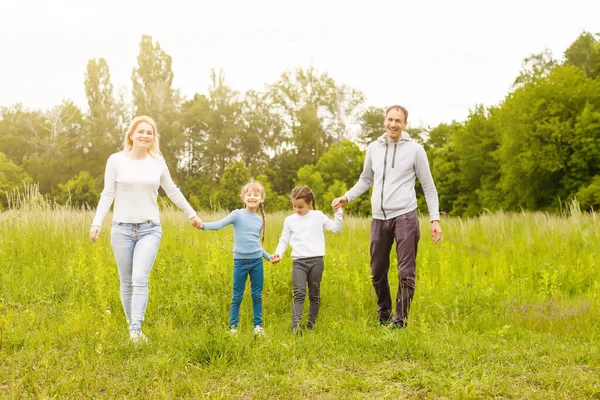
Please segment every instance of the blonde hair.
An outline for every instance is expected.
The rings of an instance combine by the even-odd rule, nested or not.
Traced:
[[[131,136],[137,128],[140,123],[144,122],[151,125],[152,129],[154,133],[154,139],[148,151],[150,155],[156,158],[162,158],[162,154],[159,147],[159,135],[157,130],[155,121],[151,117],[143,115],[135,117],[131,122],[129,127],[126,132],[124,139],[123,146],[124,151],[126,152],[130,151],[133,147],[133,142]]]
[[[251,181],[242,187],[240,194],[240,196],[243,202],[245,194],[251,190],[257,191],[262,195],[262,200],[259,205],[258,209],[261,215],[263,223],[262,226],[262,234],[261,241],[263,244],[265,240],[266,228],[266,219],[264,211],[264,201],[266,198],[266,192],[264,188],[260,183]]]

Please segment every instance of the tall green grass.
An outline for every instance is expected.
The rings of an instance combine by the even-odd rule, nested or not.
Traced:
[[[428,398],[600,398],[599,297],[600,222],[596,214],[583,214],[575,207],[562,217],[543,213],[489,214],[470,219],[444,219],[444,241],[434,246],[429,237],[429,222],[422,218],[422,236],[418,252],[417,287],[407,330],[390,330],[376,325],[376,301],[370,281],[368,248],[370,219],[345,217],[342,234],[328,234],[320,315],[316,331],[291,336],[291,261],[288,254],[279,265],[265,264],[264,315],[266,338],[256,338],[252,333],[250,298],[248,292],[242,305],[240,334],[232,337],[226,333],[232,282],[232,228],[214,232],[194,231],[182,213],[166,211],[162,214],[164,237],[150,280],[150,299],[143,328],[152,344],[134,347],[130,342],[119,299],[118,276],[109,243],[110,216],[97,244],[92,244],[86,236],[93,213],[27,202],[28,207],[0,213],[0,398],[109,397],[148,398]],[[266,250],[274,251],[285,214],[268,215]],[[216,214],[200,216],[207,222],[224,216]],[[398,281],[394,267],[389,274],[394,287]]]

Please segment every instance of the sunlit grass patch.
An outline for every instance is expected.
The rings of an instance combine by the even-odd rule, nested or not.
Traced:
[[[600,395],[599,303],[600,283],[599,254],[600,226],[596,214],[551,215],[543,213],[486,214],[478,218],[443,219],[444,241],[434,246],[429,239],[429,220],[422,218],[422,238],[418,250],[417,287],[407,329],[397,330],[379,327],[376,320],[376,302],[369,270],[369,219],[345,216],[341,234],[326,233],[327,249],[321,295],[321,313],[315,330],[292,336],[290,324],[292,296],[290,253],[277,266],[265,263],[264,312],[266,337],[257,339],[252,332],[251,300],[247,291],[241,310],[239,333],[234,336],[227,334],[232,278],[232,228],[216,232],[195,231],[182,213],[166,210],[162,214],[164,238],[150,278],[150,299],[143,328],[151,341],[147,346],[131,345],[119,299],[118,274],[110,247],[108,222],[95,246],[87,238],[92,212],[58,207],[49,210],[41,206],[0,213],[0,397],[10,397],[279,398],[594,398]],[[274,251],[286,213],[267,215],[267,251]],[[226,213],[200,215],[206,222],[223,217]],[[390,279],[393,293],[397,283],[396,269],[391,267]]]

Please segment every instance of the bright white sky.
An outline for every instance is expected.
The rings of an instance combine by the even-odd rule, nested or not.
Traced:
[[[523,58],[549,47],[555,58],[562,59],[563,53],[582,31],[600,32],[600,0],[572,0],[565,2],[551,2],[547,0],[430,0],[294,1],[278,0],[144,1],[112,0],[0,0],[0,107],[20,102],[30,108],[47,109],[68,98],[87,110],[84,86],[84,72],[89,59],[103,57],[108,61],[114,86],[131,88],[131,73],[135,63],[142,34],[150,34],[173,59],[174,85],[187,97],[206,92],[211,68],[223,68],[229,85],[241,92],[251,89],[263,90],[265,84],[274,82],[285,69],[313,66],[339,82],[365,92],[368,104],[382,107],[397,103],[408,107],[412,124],[436,125],[441,122],[462,121],[476,104],[493,105],[502,101],[520,70]]]

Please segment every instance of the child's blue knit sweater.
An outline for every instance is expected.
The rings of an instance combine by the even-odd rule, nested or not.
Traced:
[[[250,212],[245,209],[238,209],[233,211],[226,217],[220,221],[204,223],[203,230],[219,230],[226,226],[233,224],[234,228],[234,247],[233,251],[234,259],[253,259],[262,257],[269,261],[270,255],[261,247],[260,236],[263,222],[261,217],[254,213]]]

